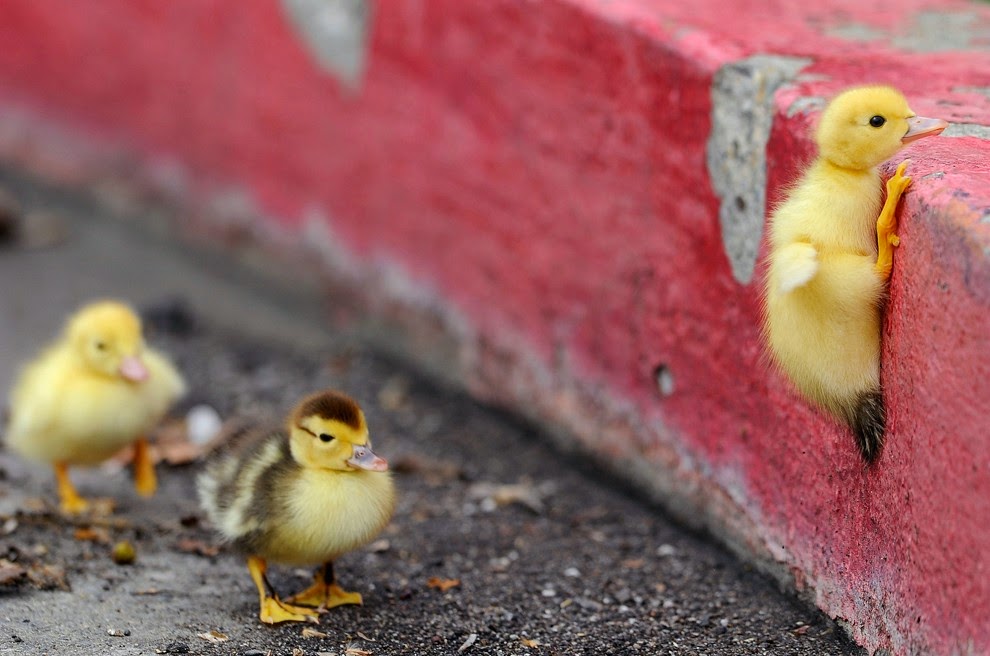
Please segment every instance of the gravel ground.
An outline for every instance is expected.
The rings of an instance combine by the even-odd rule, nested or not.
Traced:
[[[72,473],[82,494],[117,498],[116,514],[99,521],[69,521],[51,511],[55,490],[50,472],[0,450],[0,556],[27,573],[16,577],[0,563],[0,654],[192,654],[385,656],[403,654],[862,654],[829,619],[789,596],[702,536],[688,533],[583,462],[556,453],[535,429],[435,384],[402,365],[357,346],[300,336],[291,347],[240,319],[223,324],[195,295],[216,297],[221,308],[242,291],[156,243],[145,242],[114,224],[78,219],[74,213],[93,214],[94,208],[6,179],[8,186],[70,222],[73,236],[55,248],[34,253],[0,251],[0,369],[25,356],[26,343],[43,340],[56,331],[50,317],[72,308],[65,290],[124,294],[152,270],[154,282],[141,290],[141,302],[186,288],[201,313],[156,312],[152,342],[173,355],[192,385],[183,409],[194,403],[207,402],[226,417],[246,411],[280,417],[304,393],[328,386],[344,389],[363,403],[377,451],[393,464],[400,497],[395,519],[375,544],[339,559],[336,570],[343,585],[364,594],[365,606],[333,609],[316,625],[263,626],[257,621],[257,596],[241,558],[220,545],[197,506],[192,487],[198,464],[159,466],[160,492],[148,501],[133,494],[127,469],[112,465]],[[276,568],[272,582],[285,593],[306,585],[309,572]],[[285,319],[285,311],[246,293],[258,324]],[[109,557],[113,543],[130,540],[138,554],[133,565],[118,565]],[[27,293],[15,276],[30,276],[36,285]],[[38,297],[52,300],[36,310]]]
[[[775,590],[771,584],[713,545],[678,528],[652,509],[551,450],[534,430],[430,383],[400,365],[361,350],[343,349],[304,356],[204,329],[192,335],[155,340],[174,356],[192,383],[191,402],[208,402],[225,416],[244,411],[280,416],[302,393],[329,386],[348,390],[364,403],[377,450],[395,465],[400,498],[395,520],[375,545],[340,559],[337,569],[344,585],[365,594],[365,606],[336,609],[323,617],[315,637],[305,637],[299,625],[267,627],[256,621],[257,599],[241,559],[220,546],[198,510],[191,488],[196,466],[159,466],[163,491],[151,501],[139,500],[131,491],[127,471],[112,467],[80,472],[80,487],[86,494],[119,497],[119,510],[108,523],[68,522],[46,508],[54,499],[50,474],[3,454],[1,490],[5,522],[0,551],[16,562],[63,569],[71,591],[38,591],[27,585],[2,595],[2,653],[144,653],[253,654],[459,654],[856,654],[830,621]],[[137,561],[130,566],[115,565],[109,556],[112,542],[127,539],[137,548]],[[287,592],[305,586],[307,571],[277,571],[274,585]],[[228,638],[213,644],[199,636],[213,630]]]

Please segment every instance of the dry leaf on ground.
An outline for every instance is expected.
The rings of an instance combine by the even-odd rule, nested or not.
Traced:
[[[427,586],[430,588],[438,589],[442,592],[446,592],[452,588],[460,586],[460,579],[445,579],[437,577],[431,577],[427,582]]]
[[[465,640],[460,646],[457,651],[459,653],[463,653],[474,645],[478,638],[478,633],[473,633],[468,635],[468,636]]]
[[[61,567],[54,565],[37,564],[31,566],[28,570],[27,574],[29,582],[36,588],[42,590],[60,590],[69,591],[70,587],[67,581],[65,570]]]
[[[344,653],[347,656],[371,656],[372,652],[367,650],[356,647],[348,647]]]
[[[95,542],[101,544],[107,544],[110,540],[109,532],[105,528],[88,526],[77,528],[74,532],[73,536],[75,540]]]
[[[14,588],[27,584],[41,590],[69,590],[70,588],[66,579],[65,570],[59,566],[36,563],[26,566],[17,563],[13,563],[5,559],[0,559],[0,587]]]
[[[307,638],[325,638],[328,634],[308,627],[304,627],[301,632],[302,637]]]
[[[227,635],[215,630],[210,630],[212,631],[197,634],[198,637],[211,643],[220,643],[228,641],[230,639]]]
[[[25,568],[17,564],[11,562],[5,559],[0,559],[0,586],[7,586],[12,587],[17,586],[23,583],[27,580],[27,572]]]
[[[544,510],[544,498],[548,495],[551,486],[547,483],[538,487],[527,481],[514,484],[496,484],[488,482],[480,482],[473,485],[468,489],[468,496],[474,500],[487,501],[497,506],[503,506],[511,504],[518,504],[537,514],[541,514]]]
[[[176,547],[177,550],[184,553],[190,553],[206,557],[212,557],[217,555],[220,551],[219,547],[199,540],[188,538],[182,538],[177,542]]]

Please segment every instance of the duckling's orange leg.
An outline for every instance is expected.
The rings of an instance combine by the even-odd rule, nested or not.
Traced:
[[[304,622],[318,622],[318,613],[312,609],[295,606],[279,600],[266,576],[267,565],[265,560],[256,556],[250,556],[247,560],[248,569],[259,593],[260,607],[259,619],[263,622],[269,624],[292,621]]]
[[[307,589],[291,597],[287,601],[299,605],[324,609],[328,609],[343,605],[363,605],[363,600],[361,594],[356,592],[349,592],[344,590],[337,585],[332,563],[327,561],[314,577],[314,583]]]
[[[55,462],[54,468],[58,489],[58,493],[60,500],[60,509],[67,514],[77,514],[85,512],[89,509],[90,505],[86,500],[79,496],[71,481],[68,472],[68,465],[64,462]]]
[[[889,278],[892,268],[893,248],[899,245],[899,238],[896,233],[897,223],[895,212],[898,203],[901,196],[911,183],[911,178],[903,175],[909,161],[907,159],[898,166],[895,173],[887,182],[887,197],[877,222],[878,255],[876,269],[885,281]]]
[[[146,438],[141,438],[134,443],[134,458],[133,463],[135,488],[139,495],[146,497],[152,496],[155,492],[157,488],[157,481],[153,463],[150,456],[149,446]]]

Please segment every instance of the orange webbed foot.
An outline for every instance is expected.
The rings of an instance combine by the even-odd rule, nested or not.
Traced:
[[[893,255],[893,249],[900,244],[900,238],[896,233],[898,225],[895,212],[898,203],[905,190],[910,186],[912,179],[904,174],[910,160],[905,160],[899,164],[894,174],[886,183],[887,193],[887,198],[876,223],[878,250],[876,269],[884,279],[889,278],[892,269]]]

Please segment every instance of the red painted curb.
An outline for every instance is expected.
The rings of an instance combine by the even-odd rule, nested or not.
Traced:
[[[332,230],[332,248],[361,273],[383,265],[404,274],[399,287],[382,277],[370,293],[420,309],[425,295],[464,349],[459,363],[474,389],[542,421],[565,427],[585,445],[684,512],[701,511],[706,525],[777,573],[786,572],[865,646],[903,653],[990,653],[990,443],[986,421],[990,384],[990,221],[990,141],[973,137],[926,140],[905,150],[915,182],[906,198],[884,333],[883,370],[891,418],[887,448],[876,467],[863,469],[849,434],[809,408],[764,363],[759,338],[759,280],[740,284],[730,267],[705,154],[712,127],[712,81],[721,67],[762,52],[812,60],[767,103],[774,122],[766,150],[768,195],[773,199],[811,153],[805,100],[863,81],[890,82],[904,90],[916,112],[976,126],[990,126],[990,7],[958,1],[835,2],[828,9],[749,2],[642,0],[447,0],[378,2],[366,76],[358,90],[347,90],[312,58],[276,2],[106,0],[97,7],[73,3],[3,0],[0,30],[0,105],[30,118],[0,133],[0,153],[64,178],[120,166],[93,150],[68,147],[76,138],[136,157],[153,178],[170,161],[181,171],[179,193],[190,205],[212,209],[231,188],[250,200],[264,229],[311,242],[314,222]],[[61,126],[75,137],[35,143],[40,124]],[[654,377],[660,364],[673,377],[660,395]],[[965,49],[939,51],[946,28]]]

